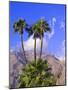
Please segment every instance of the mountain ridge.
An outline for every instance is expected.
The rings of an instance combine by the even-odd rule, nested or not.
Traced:
[[[32,51],[28,51],[26,52],[26,56],[28,59],[29,60],[25,61],[22,50],[18,50],[20,51],[16,51],[10,52],[9,59],[9,65],[10,63],[9,68],[10,82],[10,86],[13,86],[15,88],[18,83],[17,77],[21,74],[22,67],[26,65],[26,63],[31,62],[29,61],[33,60],[33,56],[34,58],[33,53]],[[63,65],[60,60],[53,55],[47,54],[43,53],[45,54],[42,54],[42,58],[43,60],[47,60],[49,65],[49,67],[53,68],[52,69],[52,73],[57,79],[56,85],[65,85],[65,64]],[[39,55],[39,53],[37,57],[38,59]]]

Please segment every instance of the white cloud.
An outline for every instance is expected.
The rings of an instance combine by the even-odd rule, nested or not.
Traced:
[[[34,47],[34,40],[32,35],[28,40],[24,41],[24,46],[25,50],[32,50]],[[40,40],[38,38],[36,42],[37,46],[35,47],[39,48],[39,46]]]
[[[28,40],[24,41],[24,46],[25,50],[33,50],[34,48],[34,40],[32,35]],[[47,42],[45,36],[43,39],[43,48],[46,49],[47,47]],[[36,49],[39,50],[40,48],[40,39],[37,39],[36,42]]]
[[[52,19],[53,26],[54,26],[56,22],[56,18],[54,16]]]
[[[25,51],[34,50],[34,40],[32,35],[30,38],[23,42],[24,43],[24,47]],[[21,45],[21,41],[18,41],[15,47],[10,48],[10,52],[17,51],[18,51],[22,48]],[[42,46],[44,52],[45,51],[46,51],[48,44],[47,39],[46,41],[46,36],[44,36],[43,41],[43,48]],[[36,51],[39,51],[40,49],[40,39],[36,39]]]
[[[60,23],[60,29],[64,31],[65,31],[65,23],[66,22],[62,21]]]
[[[57,55],[56,56],[61,60],[65,60],[65,41],[64,39],[61,43],[60,47],[58,49]]]
[[[55,29],[54,31],[55,27],[56,19],[54,16],[50,22],[51,30],[52,30],[50,34],[48,35],[49,39],[51,39],[55,33]]]
[[[49,39],[51,39],[55,32],[54,33],[54,29],[52,29],[52,32],[48,35],[49,37]]]

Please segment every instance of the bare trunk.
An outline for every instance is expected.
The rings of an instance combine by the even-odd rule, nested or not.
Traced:
[[[36,38],[33,40],[35,41],[34,44],[34,59],[36,63]]]
[[[41,60],[42,52],[43,40],[42,35],[41,38],[41,42],[40,53],[40,58]]]
[[[25,60],[27,61],[24,48],[23,40],[23,36],[21,34],[21,41],[23,52]]]

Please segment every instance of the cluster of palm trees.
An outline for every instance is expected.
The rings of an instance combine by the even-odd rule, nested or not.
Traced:
[[[23,38],[24,30],[28,33],[28,37],[31,37],[29,36],[33,35],[34,41],[34,59],[36,63],[36,39],[39,38],[41,43],[40,52],[40,57],[39,57],[41,60],[42,52],[43,41],[44,33],[48,31],[49,32],[51,32],[51,30],[49,26],[49,25],[45,19],[41,18],[41,19],[37,21],[37,22],[30,26],[26,23],[25,19],[20,19],[16,22],[14,23],[13,27],[15,32],[19,32],[21,40],[21,41],[23,52],[25,59],[26,61],[27,59],[25,53],[23,41]]]

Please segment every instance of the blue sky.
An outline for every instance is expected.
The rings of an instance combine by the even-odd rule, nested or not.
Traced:
[[[52,30],[51,34],[44,34],[47,35],[43,38],[46,40],[48,50],[50,53],[57,54],[58,52],[61,56],[62,52],[59,53],[59,51],[59,50],[64,51],[60,49],[62,49],[65,47],[65,43],[64,40],[65,42],[65,5],[53,4],[44,4],[32,3],[14,2],[10,2],[10,13],[9,11],[10,19],[10,48],[15,47],[16,47],[16,46],[20,40],[19,34],[15,33],[17,34],[14,33],[13,28],[13,23],[16,21],[18,21],[18,19],[23,18],[25,19],[27,23],[31,25],[31,24],[36,22],[37,21],[42,17],[44,17],[46,19],[50,26]],[[27,34],[28,33],[24,32],[24,42],[27,42],[28,40]],[[46,45],[44,43],[44,49]],[[64,41],[64,46],[63,48],[63,43]]]

